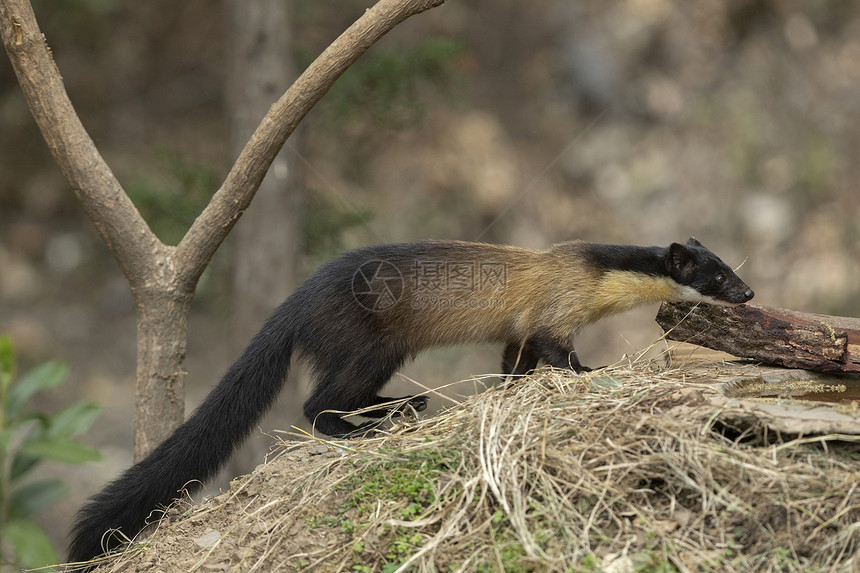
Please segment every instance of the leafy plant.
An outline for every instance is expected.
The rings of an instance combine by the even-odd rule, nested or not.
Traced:
[[[79,463],[101,459],[99,453],[94,449],[74,439],[93,423],[99,412],[98,406],[90,403],[78,402],[53,415],[27,410],[27,404],[38,391],[58,388],[66,374],[66,366],[58,362],[45,362],[16,379],[16,363],[13,345],[8,335],[0,338],[0,563],[34,568],[58,562],[57,556],[44,531],[31,519],[33,515],[66,495],[69,487],[58,479],[31,479],[32,471],[43,461],[52,460],[64,463]]]

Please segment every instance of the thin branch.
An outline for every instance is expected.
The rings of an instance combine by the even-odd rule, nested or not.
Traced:
[[[0,5],[0,34],[27,103],[50,150],[85,211],[134,288],[141,285],[150,272],[158,252],[166,253],[167,249],[151,231],[96,148],[77,115],[67,93],[44,36],[40,30],[29,0],[1,0]]]
[[[220,188],[177,247],[177,258],[184,280],[196,282],[217,248],[230,231],[249,204],[273,160],[289,136],[304,117],[327,92],[340,75],[371,46],[394,27],[408,18],[442,4],[446,0],[381,0],[344,32],[314,61],[269,111],[253,134]]]

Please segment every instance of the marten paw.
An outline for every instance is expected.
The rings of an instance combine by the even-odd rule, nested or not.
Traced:
[[[414,396],[399,406],[395,409],[395,414],[400,414],[410,408],[416,412],[421,412],[426,410],[429,400],[428,396]]]
[[[415,396],[408,401],[404,406],[408,405],[412,407],[416,412],[421,412],[427,409],[429,398],[426,396]]]

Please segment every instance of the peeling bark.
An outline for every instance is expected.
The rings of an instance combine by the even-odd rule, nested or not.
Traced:
[[[659,309],[656,320],[666,333],[667,338],[699,345],[769,364],[825,372],[860,372],[860,319],[807,313],[748,304],[732,307],[685,303],[664,303]]]

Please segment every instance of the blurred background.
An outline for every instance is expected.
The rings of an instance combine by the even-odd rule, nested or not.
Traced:
[[[290,199],[283,211],[267,207],[268,223],[255,225],[259,240],[241,242],[235,238],[253,226],[251,209],[215,257],[199,285],[188,338],[187,411],[191,410],[218,380],[266,314],[321,263],[354,246],[430,238],[479,240],[542,248],[569,238],[646,245],[684,241],[692,234],[719,255],[756,290],[756,303],[821,313],[860,316],[860,129],[860,4],[848,1],[736,0],[578,0],[449,0],[448,4],[405,22],[363,56],[311,113],[281,154],[291,177],[277,192]],[[175,244],[221,182],[237,154],[229,103],[238,77],[229,64],[231,12],[205,0],[132,2],[116,0],[34,1],[34,8],[75,107],[94,141],[145,218],[163,241]],[[102,450],[105,461],[61,470],[73,493],[41,520],[62,552],[71,516],[86,497],[131,463],[135,352],[135,308],[124,277],[83,213],[47,149],[19,91],[10,63],[0,57],[0,333],[10,333],[18,348],[22,370],[49,358],[71,365],[64,392],[40,397],[39,408],[54,410],[80,398],[98,402],[105,410],[84,439]],[[289,63],[297,74],[372,3],[349,0],[283,0],[290,25],[284,29]],[[632,356],[659,338],[652,306],[609,320],[583,331],[576,346],[583,363],[595,366]],[[498,371],[499,349],[479,347],[432,351],[405,370],[396,391],[412,392]],[[307,387],[301,373],[280,399],[275,417],[259,425],[263,431],[304,424],[299,407]],[[452,400],[483,385],[475,381],[446,389]],[[264,311],[242,311],[241,300],[262,299]],[[241,274],[236,263],[262,257],[262,265]],[[263,458],[254,455],[227,475],[251,469]],[[287,277],[272,279],[278,288],[257,289],[286,266]],[[451,403],[436,396],[437,408]]]

